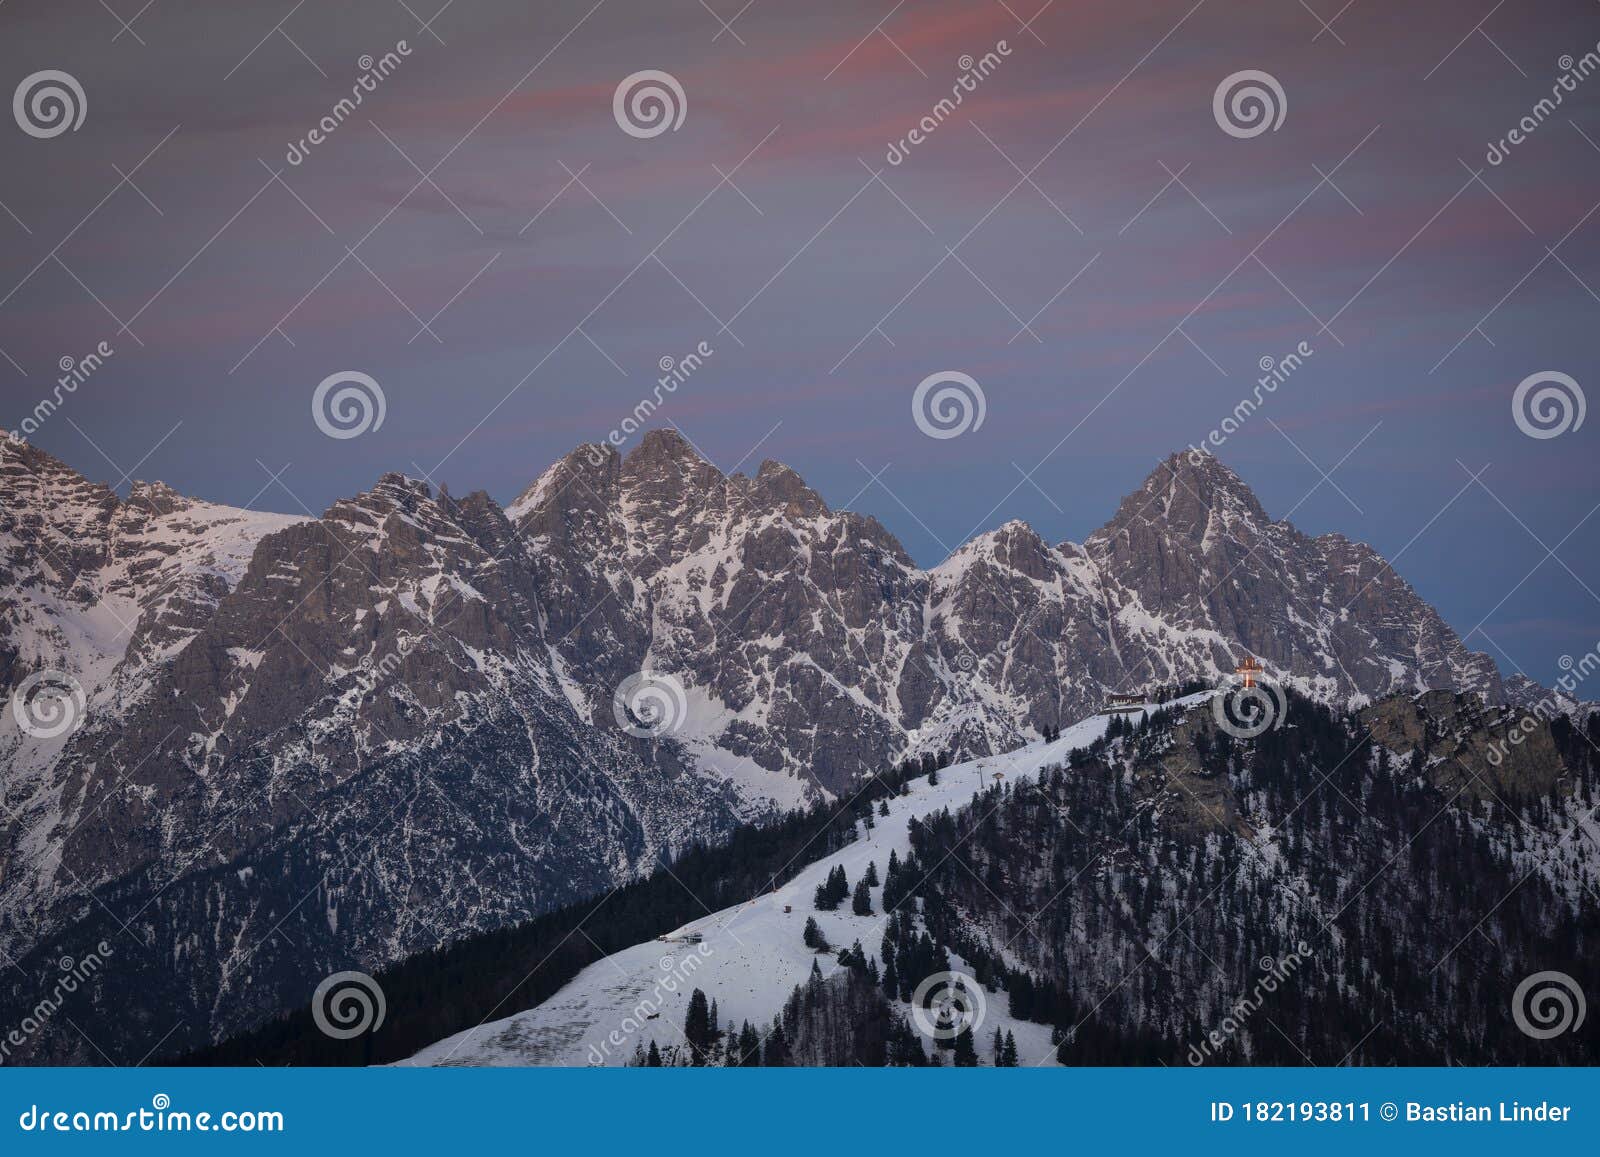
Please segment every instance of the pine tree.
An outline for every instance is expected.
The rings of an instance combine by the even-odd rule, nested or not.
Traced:
[[[928,780],[929,786],[937,786],[939,779],[938,770],[936,767],[931,769],[928,775]]]
[[[1018,1067],[1018,1056],[1016,1044],[1013,1034],[1007,1030],[1004,1046],[1000,1058],[996,1061],[997,1067]]]
[[[646,1063],[646,1067],[662,1067],[662,1059],[656,1043],[652,1038],[648,1051]]]
[[[890,815],[890,811],[887,800],[880,800],[878,811],[879,816],[883,817],[887,817]]]
[[[813,917],[808,917],[803,932],[803,943],[808,947],[818,952],[825,952],[829,950],[830,946]]]
[[[973,1040],[970,1026],[963,1028],[955,1039],[953,1061],[954,1067],[977,1067],[978,1059]]]
[[[703,1066],[712,1040],[712,1034],[707,999],[702,990],[696,988],[691,995],[684,1022],[684,1036],[690,1051],[690,1064]]]
[[[814,899],[815,907],[819,910],[835,910],[838,904],[850,896],[851,890],[843,866],[835,865],[826,878],[816,889]]]
[[[870,861],[864,878],[866,882],[869,886],[876,887],[881,883],[875,861]]]
[[[764,1067],[788,1067],[791,1063],[788,1043],[783,1028],[781,1019],[775,1017],[770,1031],[764,1044],[762,1062]]]
[[[873,911],[871,903],[871,899],[866,877],[864,876],[858,882],[852,896],[852,912],[856,915],[871,915]]]
[[[1002,1067],[1001,1059],[1003,1054],[1003,1037],[1001,1029],[997,1027],[994,1032],[992,1043],[992,1053],[996,1067]]]
[[[753,1067],[761,1065],[761,1049],[762,1043],[759,1035],[749,1021],[744,1021],[739,1032],[737,1050],[734,1054],[737,1058],[736,1063],[742,1067]]]
[[[887,1034],[885,1063],[890,1066],[911,1067],[925,1067],[929,1063],[919,1035],[902,1017],[893,1016]]]

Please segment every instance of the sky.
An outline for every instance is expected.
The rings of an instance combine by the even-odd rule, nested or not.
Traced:
[[[189,494],[259,509],[318,512],[392,469],[509,501],[556,458],[620,429],[641,400],[728,473],[774,458],[795,468],[832,504],[874,514],[927,566],[975,534],[1020,517],[1051,539],[1082,541],[1166,454],[1205,443],[1245,399],[1260,403],[1214,447],[1276,517],[1374,544],[1475,649],[1547,683],[1600,642],[1600,418],[1578,423],[1576,404],[1600,382],[1600,75],[1577,77],[1600,40],[1600,6],[1590,0],[1270,0],[920,0],[461,0],[237,1],[9,0],[0,6],[0,91],[19,95],[0,127],[0,425],[17,430],[43,398],[60,399],[29,439],[97,480],[160,479]],[[336,418],[338,390],[377,390],[383,409]],[[941,425],[926,405],[943,388],[973,403]],[[103,345],[111,353],[69,391],[57,379]],[[63,122],[28,97],[54,86],[74,107]],[[1262,366],[1304,349],[1291,373],[1261,391]],[[663,119],[625,97],[654,85],[672,107]],[[1226,98],[1243,86],[1267,94],[1265,117]],[[667,391],[659,367],[701,350]],[[1570,403],[1537,420],[1544,389]]]

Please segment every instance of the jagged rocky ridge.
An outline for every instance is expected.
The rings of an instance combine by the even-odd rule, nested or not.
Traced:
[[[584,447],[555,465],[504,511],[481,492],[460,500],[395,474],[311,520],[228,509],[138,483],[125,501],[32,447],[0,449],[0,688],[9,693],[35,671],[59,668],[82,682],[89,702],[81,730],[45,741],[20,733],[11,712],[0,723],[5,814],[0,832],[0,949],[38,964],[115,932],[153,1007],[172,1007],[168,1052],[205,1042],[300,1000],[328,970],[379,964],[631,879],[677,847],[808,796],[841,792],[907,754],[1005,750],[1095,709],[1107,691],[1217,674],[1250,650],[1283,680],[1328,701],[1367,700],[1397,690],[1449,687],[1508,697],[1491,660],[1472,652],[1372,550],[1334,535],[1311,539],[1269,519],[1244,484],[1216,460],[1168,459],[1085,544],[1054,547],[1012,522],[923,571],[873,518],[832,510],[789,468],[767,461],[753,477],[722,475],[672,432],[654,431],[629,456]],[[687,711],[664,739],[628,737],[612,715],[613,689],[640,669],[670,674],[686,687]],[[40,1034],[41,1058],[94,1059],[74,1033]]]
[[[714,837],[750,806],[721,779],[683,765],[672,748],[645,753],[616,731],[596,731],[573,714],[543,644],[538,596],[503,511],[481,494],[458,501],[389,475],[368,493],[266,534],[187,644],[148,670],[144,692],[123,703],[114,685],[92,684],[85,721],[41,772],[8,786],[6,936],[30,976],[15,991],[50,990],[57,958],[85,959],[101,941],[112,945],[120,1018],[114,1044],[98,1045],[54,1022],[27,1041],[34,1060],[94,1060],[97,1048],[192,1047],[302,1000],[304,980],[350,964],[384,962],[608,888],[698,838]],[[81,662],[69,669],[89,684],[95,668]],[[35,753],[19,744],[17,766]],[[18,647],[18,665],[37,662]]]
[[[1467,650],[1446,624],[1372,549],[1334,534],[1314,539],[1269,518],[1244,483],[1218,461],[1165,460],[1084,545],[1051,546],[1020,521],[979,537],[930,570],[917,569],[893,537],[872,518],[832,510],[787,467],[768,461],[753,478],[723,476],[672,433],[656,432],[628,457],[575,453],[553,467],[508,508],[528,542],[552,618],[554,644],[579,687],[603,689],[586,707],[642,665],[677,674],[690,689],[691,712],[680,738],[728,764],[728,755],[837,791],[903,754],[951,748],[973,754],[1015,746],[1098,708],[1107,692],[1216,676],[1251,651],[1280,679],[1326,701],[1363,701],[1402,691],[1451,686],[1501,702],[1508,696],[1492,659]]]

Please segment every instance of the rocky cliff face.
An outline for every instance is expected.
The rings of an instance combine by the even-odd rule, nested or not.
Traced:
[[[245,570],[261,538],[303,520],[293,517],[240,510],[186,498],[159,484],[134,483],[125,501],[33,447],[0,443],[0,687],[8,701],[0,725],[0,923],[0,941],[14,944],[11,927],[38,925],[29,897],[59,848],[51,834],[59,821],[63,789],[79,765],[62,753],[93,720],[109,727],[149,699],[154,683],[210,620]]]
[[[1086,545],[1113,603],[1131,680],[1184,676],[1230,666],[1242,650],[1256,655],[1277,678],[1323,700],[1373,699],[1397,692],[1447,687],[1475,691],[1493,703],[1506,699],[1498,672],[1489,656],[1468,651],[1437,613],[1371,548],[1333,533],[1310,539],[1286,522],[1272,522],[1243,482],[1213,457],[1197,463],[1176,455],[1162,464]]]
[[[126,501],[31,446],[0,445],[0,686],[8,692],[31,673],[46,669],[62,670],[81,681],[91,704],[118,711],[139,697],[152,670],[178,653],[208,621],[219,601],[242,575],[261,537],[303,520],[296,517],[240,510],[186,498],[161,484],[134,483]],[[0,732],[0,755],[30,764],[19,741],[35,738],[9,729]]]
[[[49,987],[50,961],[109,941],[119,953],[117,1002],[130,1012],[121,1046],[191,1047],[301,1001],[305,982],[340,968],[389,962],[477,929],[497,927],[632,878],[695,839],[711,838],[762,805],[679,758],[678,748],[593,729],[574,712],[547,645],[540,596],[516,534],[498,506],[480,494],[457,501],[394,474],[314,520],[284,520],[257,541],[242,572],[217,578],[209,613],[178,647],[140,669],[146,686],[123,694],[134,647],[101,685],[88,661],[71,666],[91,689],[82,727],[62,737],[45,771],[9,795],[3,894],[6,950]],[[92,1057],[76,1034],[42,1033],[29,1043],[40,1060]],[[168,596],[142,635],[189,624]],[[102,587],[84,596],[86,614],[121,596]],[[116,525],[119,503],[90,490]],[[178,1024],[157,1023],[156,1009],[172,1009]]]
[[[872,519],[833,511],[789,469],[768,461],[753,478],[721,476],[675,435],[657,431],[629,456],[575,454],[549,471],[508,510],[529,545],[554,612],[554,646],[581,683],[602,695],[642,664],[677,674],[691,691],[685,741],[835,790],[905,754],[954,746],[971,753],[1009,747],[1092,711],[1109,691],[1219,675],[1249,651],[1262,659],[1274,676],[1326,701],[1353,701],[1435,686],[1472,690],[1497,703],[1507,697],[1492,660],[1467,650],[1433,610],[1370,548],[1333,535],[1312,539],[1268,517],[1243,482],[1219,462],[1169,458],[1085,544],[1052,546],[1017,521],[968,543],[933,570],[917,570],[891,535]]]
[[[84,687],[83,725],[45,739],[0,720],[6,812],[0,837],[0,948],[37,970],[108,935],[126,947],[127,1000],[182,1010],[181,1031],[154,1016],[125,1042],[182,1051],[300,1001],[329,970],[377,965],[629,880],[686,842],[812,795],[838,795],[908,754],[1006,750],[1096,709],[1107,692],[1217,675],[1250,651],[1278,678],[1321,700],[1344,703],[1439,686],[1507,699],[1492,661],[1467,651],[1440,618],[1370,549],[1333,535],[1313,540],[1268,517],[1243,483],[1219,463],[1168,459],[1085,544],[1052,546],[1020,522],[986,534],[924,571],[873,518],[833,510],[789,468],[767,461],[754,476],[723,476],[673,433],[655,431],[627,456],[588,447],[555,464],[504,510],[482,493],[456,499],[395,474],[310,520],[228,509],[138,483],[126,501],[30,447],[0,449],[0,689],[11,695],[36,671],[59,670]],[[641,671],[666,684],[665,714],[645,728],[613,699]],[[83,1042],[46,1032],[38,1056],[75,1059]]]

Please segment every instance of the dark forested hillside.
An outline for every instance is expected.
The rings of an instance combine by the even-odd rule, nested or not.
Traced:
[[[1235,740],[1203,709],[1125,729],[1034,784],[992,790],[970,807],[913,827],[914,856],[900,874],[917,885],[923,921],[935,939],[972,962],[981,981],[1010,989],[1013,1012],[1056,1026],[1064,1063],[1439,1064],[1555,1064],[1600,1062],[1600,1026],[1592,1016],[1576,1032],[1538,1040],[1518,1029],[1511,1002],[1520,982],[1534,973],[1557,969],[1593,991],[1600,926],[1596,735],[1561,719],[1515,750],[1503,742],[1499,764],[1485,757],[1508,720],[1471,698],[1441,692],[1385,701],[1349,718],[1292,698],[1285,723],[1251,741]]]

